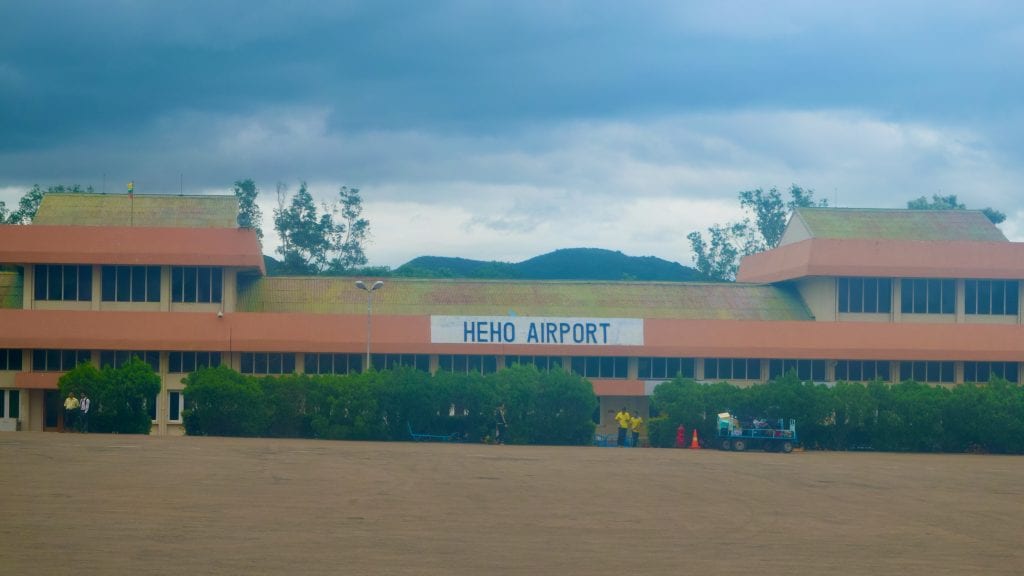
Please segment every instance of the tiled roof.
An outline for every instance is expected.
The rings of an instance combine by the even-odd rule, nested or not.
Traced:
[[[915,240],[926,241],[985,241],[1005,242],[1007,237],[979,210],[921,210],[887,209],[817,208],[797,208],[793,218],[800,218],[806,225],[812,238],[851,239]]]
[[[0,270],[0,308],[10,308],[19,309],[23,307],[23,275],[17,272]]]
[[[374,314],[399,315],[561,316],[666,318],[671,319],[800,320],[810,320],[810,314],[796,293],[777,286],[703,283],[658,283],[440,280],[385,279],[385,286],[373,295]],[[361,314],[366,312],[367,294],[353,286],[353,278],[265,277],[241,285],[237,310],[245,312],[275,312]]]
[[[32,224],[41,225],[117,226],[154,227],[219,228],[237,228],[238,201],[233,195],[203,195],[197,196],[153,195],[137,194],[133,196],[89,193],[56,193],[45,194]]]

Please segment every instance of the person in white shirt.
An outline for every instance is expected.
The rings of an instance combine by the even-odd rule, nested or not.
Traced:
[[[79,408],[81,413],[79,419],[79,427],[82,432],[88,432],[88,415],[90,407],[90,400],[85,393],[82,393],[80,402],[79,403]]]

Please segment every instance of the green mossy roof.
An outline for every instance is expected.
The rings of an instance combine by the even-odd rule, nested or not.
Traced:
[[[21,272],[0,270],[0,308],[12,309],[19,309],[23,307],[23,276]]]
[[[172,195],[149,195],[137,194],[133,196],[89,193],[58,193],[45,194],[32,224],[41,225],[117,226],[154,227],[215,228],[237,228],[238,201],[233,195],[176,196]]]
[[[396,315],[560,316],[565,317],[626,317],[680,319],[810,320],[810,314],[796,293],[785,288],[766,285],[695,283],[638,283],[616,282],[431,280],[385,279],[385,286],[374,294],[374,313]],[[238,310],[246,312],[271,312],[361,314],[366,312],[367,294],[355,287],[351,278],[265,277],[242,283],[239,293]]]
[[[942,241],[974,241],[1007,242],[1006,236],[980,211],[970,210],[925,210],[826,208],[799,208],[795,211],[807,226],[813,238]]]

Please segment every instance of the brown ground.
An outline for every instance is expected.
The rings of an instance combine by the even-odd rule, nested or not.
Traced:
[[[1021,574],[1024,570],[1024,457],[850,453],[737,454],[714,451],[543,447],[85,435],[46,433],[5,433],[0,440],[0,574],[527,574],[701,575],[900,574]]]

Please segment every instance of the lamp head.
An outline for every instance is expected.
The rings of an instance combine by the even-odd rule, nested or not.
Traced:
[[[370,290],[373,291],[377,290],[383,287],[384,283],[385,282],[377,280],[372,286]]]
[[[368,290],[368,289],[365,284],[362,280],[359,280],[355,282],[355,286],[360,289],[363,290]]]

